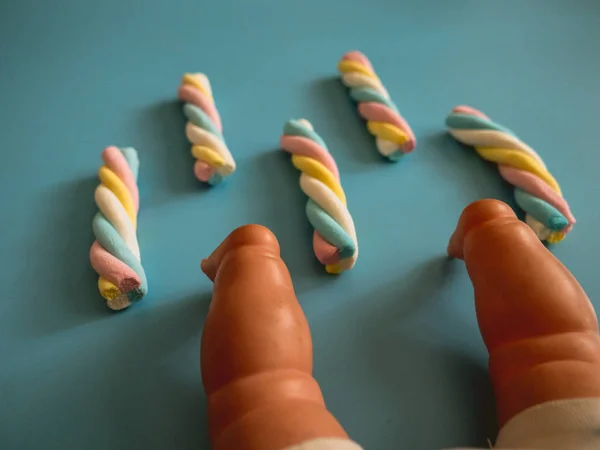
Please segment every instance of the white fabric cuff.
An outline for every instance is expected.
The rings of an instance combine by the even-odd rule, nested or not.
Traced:
[[[572,399],[549,402],[529,408],[511,419],[501,430],[496,441],[496,448],[501,449],[596,450],[600,449],[600,398],[586,398],[582,399]]]
[[[500,450],[530,450],[534,449],[553,450],[600,450],[600,398],[589,398],[587,399],[572,399],[550,402],[535,406],[524,411],[514,417],[503,427],[498,436],[495,449]],[[359,445],[349,440],[333,438],[320,438],[289,447],[282,450],[363,450]]]
[[[283,449],[284,450],[364,450],[359,445],[349,440],[336,438],[320,438],[305,442]]]

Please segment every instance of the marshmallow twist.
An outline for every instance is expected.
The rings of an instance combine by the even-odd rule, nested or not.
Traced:
[[[314,229],[313,246],[316,257],[325,266],[328,273],[339,273],[352,268],[358,256],[358,246],[354,223],[347,207],[345,194],[341,186],[338,168],[321,137],[315,133],[311,124],[303,119],[289,121],[284,127],[284,133],[280,141],[281,148],[292,155],[292,164],[301,171],[300,182],[301,189],[309,198],[306,205],[306,214]]]
[[[350,95],[358,104],[359,113],[367,122],[367,127],[370,133],[376,137],[376,145],[381,155],[392,161],[398,161],[404,154],[413,151],[416,145],[416,139],[409,125],[400,114],[397,107],[391,99],[387,91],[376,74],[369,60],[361,53],[357,51],[345,53],[338,65],[338,69],[341,74],[343,83],[350,89]]]
[[[560,242],[573,227],[575,220],[566,201],[563,197],[559,184],[550,173],[540,156],[532,149],[515,136],[512,131],[494,122],[484,114],[473,108],[466,106],[457,106],[445,121],[451,135],[460,142],[474,147],[478,154],[484,159],[498,164],[501,176],[515,187],[515,201],[527,213],[525,221],[533,230],[539,239],[552,244]]]
[[[101,183],[95,190],[95,201],[100,211],[93,218],[93,231],[96,239],[90,250],[90,261],[95,271],[99,274],[98,287],[101,294],[106,300],[109,307],[114,310],[121,310],[140,300],[147,292],[147,282],[145,273],[140,261],[140,252],[136,235],[137,215],[139,208],[139,194],[137,184],[137,179],[139,164],[137,153],[134,148],[119,148],[112,146],[105,149],[101,156],[104,162],[98,173]]]
[[[178,90],[178,96],[184,103],[183,111],[188,120],[186,127],[186,136],[192,144],[191,153],[197,160],[194,166],[194,173],[199,180],[216,186],[226,177],[233,173],[236,167],[232,156],[225,142],[222,132],[222,124],[220,116],[216,108],[209,80],[203,73],[194,74],[185,74]]]

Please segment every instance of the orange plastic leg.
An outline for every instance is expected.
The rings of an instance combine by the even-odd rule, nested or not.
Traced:
[[[544,246],[526,224],[518,220],[509,206],[496,200],[481,200],[468,206],[462,214],[448,248],[449,255],[464,260],[474,288],[477,317],[481,333],[490,355],[489,369],[495,392],[500,427],[517,414],[532,406],[554,400],[577,398],[600,397],[600,340],[596,315],[586,294],[573,276]]]
[[[201,353],[201,368],[204,387],[208,400],[208,415],[210,436],[213,450],[277,450],[309,440],[324,437],[348,438],[345,431],[326,408],[319,386],[312,376],[312,343],[308,324],[295,295],[290,275],[279,253],[279,245],[274,235],[266,228],[256,225],[248,225],[234,230],[202,265],[202,270],[214,283],[214,291],[202,338]]]

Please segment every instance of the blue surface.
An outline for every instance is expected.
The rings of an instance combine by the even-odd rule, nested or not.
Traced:
[[[242,1],[6,0],[0,3],[0,138],[2,153],[0,188],[2,219],[0,238],[2,300],[0,304],[0,446],[4,449],[207,449],[206,414],[199,372],[199,339],[212,288],[199,271],[199,263],[234,227],[251,221],[265,224],[277,234],[313,331],[316,374],[329,406],[354,439],[371,449],[432,449],[457,445],[486,447],[486,438],[495,436],[493,400],[486,371],[486,354],[476,326],[470,285],[462,263],[444,261],[445,244],[464,205],[486,195],[512,202],[511,189],[501,181],[495,168],[443,133],[444,117],[456,103],[472,104],[510,128],[541,153],[561,185],[579,222],[567,240],[552,249],[596,300],[600,291],[598,272],[600,209],[598,127],[600,96],[600,4],[597,0],[463,1]],[[96,290],[96,277],[87,260],[92,238],[93,196],[102,148],[110,144],[135,146],[140,152],[141,211],[139,218],[139,239],[151,293],[137,306],[121,314],[110,314]],[[337,160],[362,250],[355,270],[337,278],[326,275],[311,253],[311,234],[296,171],[285,154],[276,150],[284,122],[299,116],[311,120]],[[340,55],[355,47],[367,54],[419,139],[417,150],[398,164],[384,163],[335,74]],[[227,140],[239,166],[237,173],[215,189],[202,188],[194,179],[181,106],[174,97],[184,71],[204,71],[211,77]]]

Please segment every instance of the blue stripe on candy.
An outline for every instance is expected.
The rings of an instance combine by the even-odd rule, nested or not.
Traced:
[[[138,177],[139,165],[139,160],[137,152],[134,148],[130,147],[123,148],[119,148],[125,158],[133,174],[135,180],[137,181]]]
[[[350,96],[357,102],[373,102],[383,104],[393,110],[397,112],[398,110],[395,104],[390,100],[385,97],[379,92],[373,89],[369,88],[351,88],[350,91]]]
[[[208,181],[208,182],[211,186],[215,186],[219,184],[223,181],[223,177],[222,175],[218,173],[214,173]]]
[[[400,160],[404,155],[404,153],[403,152],[398,150],[391,154],[387,156],[387,159],[391,161],[392,162],[396,162]]]
[[[344,259],[352,257],[356,251],[355,243],[342,227],[324,210],[316,203],[312,199],[308,199],[306,206],[306,212],[308,219],[311,224],[325,240],[334,246],[338,249],[340,259]]]
[[[515,192],[514,194],[516,202],[524,211],[553,231],[559,231],[565,228],[569,223],[565,216],[564,216],[554,207],[543,200],[536,197],[519,188],[515,188]]]
[[[493,130],[506,133],[512,136],[516,136],[513,131],[505,127],[494,122],[481,117],[460,113],[451,113],[446,119],[446,126],[453,129],[482,130]]]
[[[130,301],[134,302],[140,300],[147,292],[147,281],[144,269],[135,256],[127,246],[123,239],[102,213],[98,212],[94,218],[92,225],[94,234],[97,240],[104,249],[131,268],[140,277],[141,283],[137,290],[135,290],[128,294]]]
[[[295,136],[304,137],[311,140],[315,142],[327,150],[327,147],[325,143],[319,135],[305,126],[298,120],[289,120],[284,126],[284,135],[288,135]]]
[[[183,108],[183,112],[190,122],[199,127],[207,131],[216,136],[221,140],[224,140],[222,135],[216,126],[207,114],[200,108],[190,103],[186,103]]]

